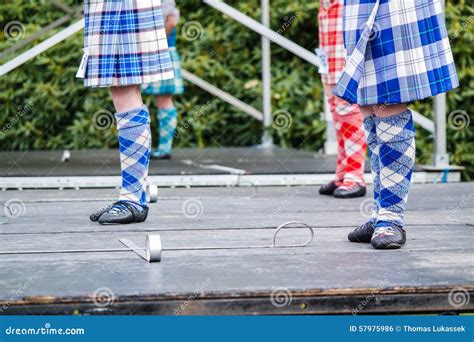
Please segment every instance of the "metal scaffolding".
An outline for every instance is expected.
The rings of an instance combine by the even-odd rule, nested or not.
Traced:
[[[315,66],[319,67],[319,58],[313,53],[274,31],[270,27],[270,0],[261,0],[262,19],[261,23],[251,18],[229,5],[220,0],[203,0],[207,5],[235,20],[253,31],[261,35],[262,63],[263,107],[262,112],[247,104],[213,85],[186,71],[183,72],[183,77],[187,80],[234,106],[258,120],[263,122],[262,132],[262,147],[273,147],[272,130],[273,118],[271,100],[271,42],[276,44]],[[435,97],[434,102],[434,121],[429,119],[412,110],[415,122],[433,134],[434,140],[432,168],[445,170],[449,168],[449,156],[447,152],[446,135],[446,95],[442,94]],[[0,76],[4,75],[25,63],[29,60],[40,54],[78,32],[84,28],[84,20],[80,19],[68,27],[0,66]],[[331,116],[329,112],[326,99],[324,99],[324,115],[327,126],[325,148],[325,154],[336,154],[336,145]],[[65,17],[71,18],[77,16],[77,12],[70,8],[63,8],[62,4],[55,1],[55,5],[63,9],[68,13]],[[41,31],[42,35],[66,21],[64,17],[59,22],[55,22],[49,25]],[[18,43],[7,51],[12,53],[30,41],[31,37]],[[33,36],[38,38],[38,33]]]

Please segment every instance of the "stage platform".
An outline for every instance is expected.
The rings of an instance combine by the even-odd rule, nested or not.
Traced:
[[[363,222],[369,198],[342,200],[319,196],[315,186],[277,187],[221,187],[161,188],[158,202],[150,204],[150,216],[146,223],[120,226],[103,226],[88,221],[89,213],[106,203],[106,199],[116,196],[114,189],[0,191],[0,202],[19,203],[19,216],[0,226],[0,302],[0,314],[156,314],[179,315],[290,314],[459,313],[474,312],[474,277],[473,268],[474,236],[474,183],[454,184],[417,184],[413,186],[406,215],[408,242],[401,250],[379,251],[366,244],[355,244],[347,241],[347,233],[357,224]],[[129,238],[140,246],[144,246],[146,234],[157,233],[161,235],[164,247],[238,245],[270,245],[275,227],[285,222],[294,220],[302,221],[314,227],[315,240],[305,248],[164,252],[161,263],[147,263],[132,252],[100,252],[19,254],[28,250],[73,250],[122,248],[118,238]],[[303,242],[308,236],[307,230],[289,230],[282,233],[280,243]],[[2,173],[8,172],[2,163]]]
[[[332,180],[337,157],[296,150],[279,148],[264,149],[257,147],[248,147],[236,148],[226,147],[201,149],[193,148],[181,149],[176,147],[172,160],[151,161],[149,181],[153,184],[163,187],[200,186],[237,186],[319,185]],[[7,152],[0,152],[0,189],[55,188],[88,188],[115,187],[120,185],[118,151],[104,150],[80,151],[65,152],[61,151]],[[413,175],[413,183],[460,182],[460,170],[427,170],[417,166]],[[366,163],[366,181],[371,182],[368,163]]]

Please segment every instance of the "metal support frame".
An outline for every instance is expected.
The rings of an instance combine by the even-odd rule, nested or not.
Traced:
[[[262,113],[225,92],[190,73],[183,71],[184,78],[243,111],[255,118],[264,122],[264,135],[262,139],[263,145],[272,146],[271,136],[268,129],[272,122],[271,103],[270,45],[270,41],[291,52],[315,66],[319,66],[319,61],[316,55],[274,31],[269,28],[269,0],[262,0],[262,24],[256,21],[220,0],[204,0],[205,3],[235,20],[262,36],[262,50],[264,101],[264,113]],[[446,94],[441,94],[434,99],[434,122],[412,110],[414,119],[423,128],[434,134],[433,167],[445,169],[449,167],[449,157],[447,153],[446,134]],[[4,75],[38,55],[78,32],[84,28],[84,19],[81,19],[68,27],[4,64],[0,66],[0,76]],[[327,108],[327,102],[325,98],[325,114],[328,125],[327,132],[328,140],[325,145],[325,150],[329,155],[335,151],[330,147],[333,142],[333,130],[331,126],[332,119]],[[442,6],[444,6],[446,1],[442,0]]]
[[[4,58],[4,57],[14,53],[18,50],[26,46],[37,39],[38,39],[45,34],[49,32],[53,29],[62,25],[71,19],[71,15],[68,14],[56,20],[40,30],[25,38],[9,48],[1,52],[0,53],[0,58]]]
[[[25,38],[0,53],[0,59],[13,53],[22,48],[26,46],[32,42],[38,39],[45,34],[68,21],[73,17],[82,14],[82,5],[77,7],[70,7],[64,4],[57,0],[52,0],[52,4],[67,14]]]
[[[434,102],[434,115],[435,129],[434,140],[433,149],[434,147],[433,156],[433,167],[443,169],[449,167],[449,156],[447,152],[446,131],[447,126],[446,123],[446,112],[447,108],[446,101],[446,92],[435,97]],[[443,13],[445,8],[445,0],[442,0]]]
[[[237,186],[248,187],[271,186],[301,186],[322,185],[334,179],[334,173],[320,174],[272,174],[258,175],[244,174],[246,175],[226,173],[228,174],[196,175],[152,175],[148,177],[149,183],[159,187],[207,187],[220,186],[233,187]],[[65,176],[63,177],[0,177],[0,190],[15,189],[70,189],[93,188],[119,188],[121,184],[121,180],[120,176],[96,176],[92,177],[88,176]],[[412,184],[461,182],[461,174],[459,170],[447,173],[443,171],[431,170],[433,171],[415,171],[412,176]],[[369,185],[372,181],[372,177],[370,173],[365,173],[365,180]]]
[[[204,0],[205,3],[240,23],[255,32],[275,43],[281,47],[289,51],[315,66],[319,66],[319,60],[315,54],[302,47],[253,19],[220,0]],[[435,133],[435,123],[417,112],[412,110],[415,122],[425,129],[432,133]],[[333,137],[332,118],[329,118],[330,114],[327,110],[325,110],[327,123],[328,123],[327,132],[328,139],[333,139],[326,142],[325,153],[334,154],[334,150],[330,146],[335,143],[335,137]],[[325,107],[327,104],[327,100],[325,100]],[[435,116],[439,118],[439,114]],[[442,129],[442,125],[438,131]],[[444,117],[444,112],[441,113]]]
[[[0,66],[0,76],[4,75],[33,58],[45,51],[61,42],[69,37],[74,34],[80,31],[84,28],[84,19],[81,19],[65,29],[59,32],[53,36],[40,43],[31,49],[26,51],[3,65]]]
[[[84,28],[84,20],[82,19],[75,23],[46,40],[16,57],[0,67],[0,76],[4,75],[33,58],[50,48],[56,45]],[[241,101],[233,96],[205,81],[193,74],[183,69],[183,77],[187,80],[217,97],[234,106],[258,120],[263,121],[263,113],[251,106]]]
[[[414,118],[412,119],[424,129],[433,134],[435,133],[435,125],[433,121],[419,113],[411,109],[410,109]]]
[[[232,105],[260,121],[262,121],[264,116],[262,112],[236,98],[230,94],[211,84],[207,82],[195,75],[183,69],[182,74],[183,78],[215,96]]]
[[[271,42],[267,37],[261,36],[262,52],[262,77],[263,99],[263,126],[262,147],[266,148],[270,148],[274,146],[271,128],[273,121],[271,99]],[[269,0],[261,0],[261,8],[262,24],[269,29],[270,26],[270,7]]]

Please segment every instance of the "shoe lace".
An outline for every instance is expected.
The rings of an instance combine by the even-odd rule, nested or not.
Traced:
[[[109,206],[103,207],[95,211],[92,215],[97,216],[99,216],[106,212],[112,208],[112,205],[107,205]]]
[[[108,212],[113,215],[117,215],[123,213],[129,209],[125,204],[119,201],[115,203],[114,203],[111,208]]]
[[[379,227],[381,228],[377,228],[374,233],[374,236],[383,235],[395,235],[395,229],[391,227]]]

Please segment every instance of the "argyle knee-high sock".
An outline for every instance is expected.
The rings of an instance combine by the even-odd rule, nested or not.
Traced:
[[[374,190],[373,197],[373,202],[372,221],[375,223],[377,219],[379,210],[380,183],[380,171],[379,152],[379,148],[377,142],[377,137],[375,121],[375,115],[371,115],[364,118],[364,127],[366,132],[366,136],[371,166],[371,170],[373,178],[373,186]]]
[[[355,182],[365,187],[364,172],[364,168],[366,149],[366,139],[362,123],[362,117],[357,107],[355,106],[351,106],[351,114],[343,115],[338,115],[338,120],[341,125],[341,132],[344,143],[345,155],[346,155],[345,170],[343,187],[351,187]]]
[[[159,155],[163,155],[170,154],[171,152],[174,135],[176,129],[177,123],[177,112],[176,108],[167,108],[165,109],[160,109],[158,112],[159,134],[159,143],[158,148],[155,154],[159,156]]]
[[[333,115],[333,120],[336,133],[336,138],[338,147],[337,166],[336,164],[335,178],[334,180],[337,186],[341,186],[344,180],[346,165],[346,155],[343,137],[341,130],[341,124],[337,120],[337,115]]]
[[[377,228],[391,225],[395,222],[403,226],[403,220],[415,159],[415,131],[411,111],[408,111],[386,118],[375,117],[376,130],[377,136],[377,144],[379,148],[380,174],[380,197],[379,199],[380,207],[376,225]]]
[[[338,144],[338,161],[336,171],[336,181],[343,184],[337,184],[343,187],[350,187],[357,183],[365,186],[364,175],[364,167],[366,148],[366,140],[362,124],[362,117],[359,109],[357,105],[352,105],[341,99],[335,96],[331,92],[328,96],[328,105],[333,117],[334,124],[336,131],[336,136]],[[326,85],[324,90],[332,89],[330,85]]]
[[[115,114],[118,130],[120,151],[122,186],[119,199],[138,203],[144,207],[146,204],[146,180],[148,173],[151,141],[149,112],[146,105],[132,110]]]

